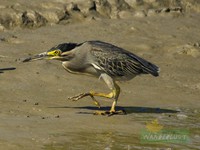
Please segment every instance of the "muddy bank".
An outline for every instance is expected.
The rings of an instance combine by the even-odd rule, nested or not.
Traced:
[[[165,14],[176,16],[182,15],[186,13],[196,12],[200,12],[200,6],[199,1],[191,0],[187,0],[179,1],[175,0],[169,1],[143,0],[95,0],[89,0],[85,1],[79,0],[74,1],[70,0],[48,1],[43,0],[33,1],[29,0],[25,1],[17,0],[14,2],[8,1],[4,0],[6,1],[1,1],[0,8],[0,31],[17,27],[28,28],[35,28],[47,25],[48,24],[67,24],[75,22],[79,22],[91,20],[100,20],[104,18],[116,19],[123,18],[129,18],[133,16],[138,17],[145,17],[157,15],[167,15]]]
[[[14,5],[9,1],[1,1],[0,10],[16,11],[22,12],[27,11],[24,17],[38,15],[42,19],[44,24],[40,23],[40,28],[36,25],[38,21],[27,21],[27,26],[23,25],[19,20],[19,24],[8,27],[1,23],[4,27],[0,35],[0,103],[1,107],[0,112],[0,149],[44,149],[48,150],[57,149],[68,149],[72,150],[83,149],[127,150],[144,149],[150,150],[177,149],[199,149],[200,131],[200,123],[199,119],[200,115],[199,107],[200,77],[200,58],[200,35],[198,6],[198,2],[190,1],[181,1],[181,3],[174,1],[170,1],[170,3],[158,1],[117,1],[123,3],[123,11],[131,9],[130,13],[136,13],[135,10],[139,10],[150,7],[150,2],[157,5],[153,7],[159,12],[154,15],[144,17],[129,16],[122,19],[111,19],[112,17],[108,15],[100,13],[99,7],[101,1],[95,1],[96,5],[96,14],[101,19],[90,19],[84,17],[76,22],[68,23],[64,21],[74,20],[66,17],[61,21],[58,20],[52,23],[40,11],[49,9],[52,13],[62,11],[63,14],[68,7],[62,8],[66,1],[33,1],[25,1],[21,0],[14,4],[18,7],[17,11],[7,6]],[[111,117],[103,116],[94,116],[93,112],[100,109],[95,106],[90,98],[85,98],[77,102],[68,101],[67,97],[92,90],[109,92],[103,81],[86,76],[81,76],[68,73],[62,67],[59,61],[46,61],[48,60],[25,63],[18,62],[19,58],[40,53],[45,51],[57,44],[65,42],[75,42],[79,43],[88,40],[99,40],[106,41],[130,51],[158,65],[161,69],[160,76],[156,78],[149,75],[140,76],[128,82],[123,82],[119,83],[122,90],[119,100],[117,109],[125,109],[128,115],[120,115]],[[176,130],[181,129],[189,133],[189,142],[177,143],[170,142],[150,143],[141,143],[141,136],[142,130],[146,129],[149,124],[156,119],[161,127],[165,130]],[[84,14],[83,8],[87,11],[89,7],[81,6],[77,0],[73,2],[77,5],[72,12],[79,16]],[[111,107],[112,100],[98,98],[103,110],[107,110]],[[172,12],[165,8],[174,9],[187,2],[192,4],[186,10],[182,5],[183,11],[179,12]],[[27,9],[37,11],[31,15]],[[103,5],[101,9],[106,9],[109,4]],[[109,1],[113,6],[115,1]],[[115,5],[117,9],[121,7]]]

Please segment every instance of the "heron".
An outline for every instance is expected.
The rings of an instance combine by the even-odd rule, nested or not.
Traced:
[[[47,59],[50,60],[58,60],[62,62],[62,65],[68,72],[76,74],[88,74],[100,78],[102,78],[110,90],[108,93],[105,93],[94,91],[85,92],[69,98],[68,99],[73,101],[77,101],[87,96],[90,96],[94,102],[96,106],[100,107],[100,103],[96,99],[95,97],[102,97],[106,98],[113,99],[113,102],[111,106],[110,110],[101,111],[97,111],[93,114],[108,115],[126,113],[122,110],[116,110],[117,103],[120,93],[120,86],[118,85],[118,81],[126,81],[130,80],[139,75],[144,74],[148,74],[152,75],[156,77],[159,76],[159,67],[152,63],[136,55],[131,52],[119,47],[109,43],[100,41],[86,41],[82,43],[65,43],[59,44],[51,48],[47,51],[33,56],[22,61],[25,62],[35,60]]]

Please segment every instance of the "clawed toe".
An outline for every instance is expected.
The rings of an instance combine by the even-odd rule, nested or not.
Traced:
[[[98,111],[94,112],[94,115],[105,115],[109,116],[116,115],[126,115],[126,111],[124,110],[121,110],[117,111]]]
[[[100,104],[94,97],[90,92],[86,93],[82,93],[78,95],[72,97],[68,97],[68,100],[77,101],[83,98],[83,97],[90,96],[94,102],[94,103],[99,109],[101,107]]]
[[[68,100],[77,101],[80,99],[82,99],[84,97],[89,95],[89,93],[82,93],[80,94],[72,97],[68,97]]]

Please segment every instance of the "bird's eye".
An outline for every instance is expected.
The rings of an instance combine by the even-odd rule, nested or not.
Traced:
[[[57,55],[55,56],[59,55],[59,52],[58,51],[54,51],[54,55]]]

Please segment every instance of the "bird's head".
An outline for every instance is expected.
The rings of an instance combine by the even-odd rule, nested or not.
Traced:
[[[43,60],[41,59],[56,60],[64,61],[68,60],[73,57],[74,53],[73,55],[72,49],[73,49],[78,46],[80,45],[76,43],[64,43],[57,45],[53,47],[47,51],[33,56],[31,57],[26,58],[23,60],[21,61],[26,62],[34,60]]]

